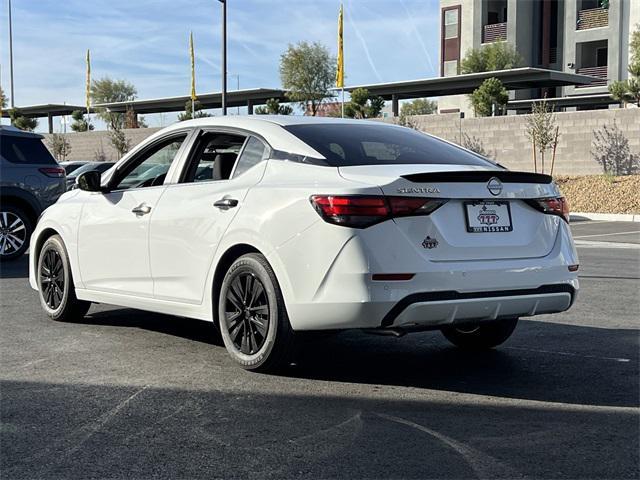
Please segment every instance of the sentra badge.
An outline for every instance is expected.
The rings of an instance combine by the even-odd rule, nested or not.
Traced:
[[[398,189],[396,193],[407,194],[416,194],[420,193],[425,194],[439,194],[440,190],[436,187],[404,187]]]

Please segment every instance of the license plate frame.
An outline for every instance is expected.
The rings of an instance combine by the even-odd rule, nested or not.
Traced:
[[[473,201],[467,201],[463,203],[464,209],[466,228],[468,233],[507,233],[513,231],[513,224],[510,207],[510,202],[506,201],[488,200],[475,200]],[[470,216],[473,212],[470,210],[474,208],[472,207],[493,206],[506,207],[506,211],[508,216],[508,225],[500,225],[494,226],[490,225],[484,226],[480,226],[472,225],[470,221]]]

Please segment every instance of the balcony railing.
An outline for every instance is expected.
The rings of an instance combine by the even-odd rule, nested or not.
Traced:
[[[608,66],[600,66],[598,67],[590,67],[578,68],[576,71],[577,74],[586,75],[598,78],[602,80],[595,80],[589,85],[580,85],[575,88],[582,88],[589,87],[607,85]]]
[[[505,21],[504,23],[488,24],[483,27],[483,36],[482,43],[490,43],[500,41],[506,41],[507,37],[507,24]]]
[[[608,9],[604,8],[595,8],[591,9],[587,9],[578,11],[577,30],[583,30],[608,26]]]

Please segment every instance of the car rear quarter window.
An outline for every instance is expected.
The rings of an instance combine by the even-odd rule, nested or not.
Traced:
[[[240,175],[262,161],[265,157],[266,149],[265,145],[259,140],[254,137],[250,137],[238,160],[233,176],[234,178]]]
[[[392,164],[442,164],[495,166],[494,163],[476,154],[441,140],[410,129],[381,124],[380,125],[362,124],[333,123],[329,124],[314,124],[290,125],[283,127],[324,156],[328,165],[335,166],[377,165]]]
[[[57,163],[51,154],[47,149],[40,138],[35,137],[7,135],[3,135],[0,139],[0,152],[3,158],[8,161],[15,164],[50,164],[57,165]]]

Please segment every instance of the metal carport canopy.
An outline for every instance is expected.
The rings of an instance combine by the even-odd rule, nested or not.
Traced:
[[[366,88],[370,94],[380,96],[386,100],[444,96],[470,93],[480,86],[484,80],[494,77],[499,79],[508,90],[539,88],[578,85],[588,85],[595,80],[601,80],[594,77],[552,70],[529,67],[512,69],[423,79],[344,87],[346,91],[350,92],[358,88]]]
[[[145,100],[137,100],[109,103],[97,104],[92,106],[92,108],[104,108],[114,112],[124,112],[130,109],[140,114],[144,114],[168,112],[184,111],[186,102],[190,101],[190,95],[169,97]],[[279,89],[258,88],[254,89],[250,89],[231,91],[227,92],[227,107],[232,107],[247,106],[250,114],[254,105],[258,105],[265,104],[267,100],[274,98],[284,102],[289,101],[286,95],[286,91]],[[196,99],[201,105],[203,109],[221,108],[222,95],[220,91],[212,93],[199,94]]]

